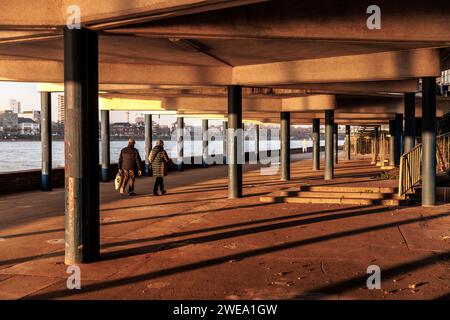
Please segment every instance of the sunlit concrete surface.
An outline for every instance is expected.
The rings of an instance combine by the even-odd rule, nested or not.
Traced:
[[[391,181],[373,179],[380,171],[367,160],[340,161],[335,170],[336,179],[328,182],[323,181],[323,171],[311,172],[311,160],[302,155],[293,155],[292,181],[280,183],[279,175],[261,176],[258,166],[245,166],[244,181],[244,199],[227,200],[226,165],[173,173],[167,179],[168,195],[157,197],[149,195],[153,179],[145,177],[137,180],[137,197],[124,197],[115,192],[112,183],[101,184],[101,225],[102,261],[81,266],[82,290],[67,290],[66,285],[67,278],[64,253],[64,189],[58,189],[49,193],[32,192],[0,197],[2,212],[0,219],[0,299],[32,298],[57,299],[430,299],[450,296],[450,242],[442,237],[448,234],[450,223],[450,205],[440,205],[433,208],[310,204],[268,204],[260,202],[259,198],[282,188],[303,184],[392,185]],[[381,266],[382,290],[370,290],[366,287],[368,265]]]

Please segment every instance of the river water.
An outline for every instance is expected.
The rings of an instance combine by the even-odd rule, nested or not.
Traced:
[[[39,141],[0,141],[0,172],[6,172],[37,169],[41,168],[41,145]],[[64,167],[64,141],[55,141],[52,143],[53,161],[53,168]],[[184,156],[192,156],[192,149],[195,155],[202,155],[202,141],[185,141],[184,146]],[[116,164],[121,149],[126,146],[127,141],[111,141],[111,162]],[[223,145],[222,141],[209,141],[209,154],[222,154]],[[273,141],[260,141],[260,151],[264,151],[268,149],[278,150],[280,145],[278,140]],[[165,149],[170,157],[176,157],[176,141],[165,141]],[[136,140],[136,147],[139,151],[143,159],[144,157],[145,143],[141,140]],[[254,151],[254,141],[245,141],[245,151]],[[291,140],[291,148],[301,148],[303,145],[303,141],[295,140]],[[307,147],[312,147],[312,141],[307,141]],[[344,141],[339,140],[339,145],[343,145]],[[324,145],[323,140],[320,145]]]

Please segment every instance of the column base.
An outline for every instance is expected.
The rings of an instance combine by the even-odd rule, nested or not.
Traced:
[[[46,191],[52,191],[51,177],[52,176],[48,175],[41,174],[41,190],[45,192]]]
[[[102,168],[101,171],[101,181],[104,182],[109,182],[110,180],[110,172],[109,168]]]
[[[152,171],[151,166],[150,164],[146,164],[145,167],[145,168],[144,172],[145,176],[153,176],[153,175]]]

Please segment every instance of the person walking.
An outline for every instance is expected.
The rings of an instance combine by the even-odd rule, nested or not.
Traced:
[[[139,176],[143,175],[142,174],[141,167],[141,158],[138,150],[134,147],[135,143],[134,139],[130,138],[128,141],[128,146],[121,150],[118,164],[119,172],[123,176],[122,183],[120,189],[120,193],[124,195],[125,189],[129,184],[128,195],[131,196],[136,195],[134,191],[134,187],[136,174],[135,173],[136,169]]]
[[[305,153],[307,152],[307,142],[305,138],[303,141],[303,147],[302,152]]]
[[[164,144],[163,140],[157,140],[155,147],[151,151],[149,156],[149,160],[151,164],[153,175],[156,177],[153,190],[153,195],[158,197],[158,188],[160,191],[163,196],[166,192],[164,185],[164,178],[167,174],[167,164],[173,164],[171,160],[164,149]]]

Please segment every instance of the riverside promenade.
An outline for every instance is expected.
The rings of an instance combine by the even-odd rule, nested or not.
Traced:
[[[394,182],[374,178],[382,172],[367,159],[340,161],[335,168],[335,180],[323,181],[323,171],[312,171],[310,155],[292,154],[292,181],[279,181],[279,174],[262,175],[258,165],[244,165],[244,197],[240,199],[227,199],[227,165],[171,173],[167,178],[168,195],[156,197],[150,195],[153,179],[146,177],[137,180],[136,197],[124,197],[114,191],[113,183],[101,183],[101,261],[81,266],[81,290],[68,290],[66,286],[67,275],[64,263],[64,188],[43,194],[39,191],[0,196],[0,299],[330,299],[433,299],[450,298],[450,204],[426,208],[412,204],[404,206],[282,203],[264,203],[261,198],[285,188],[295,188],[301,185],[386,186]],[[368,265],[378,265],[381,269],[381,290],[369,290],[366,286]]]

